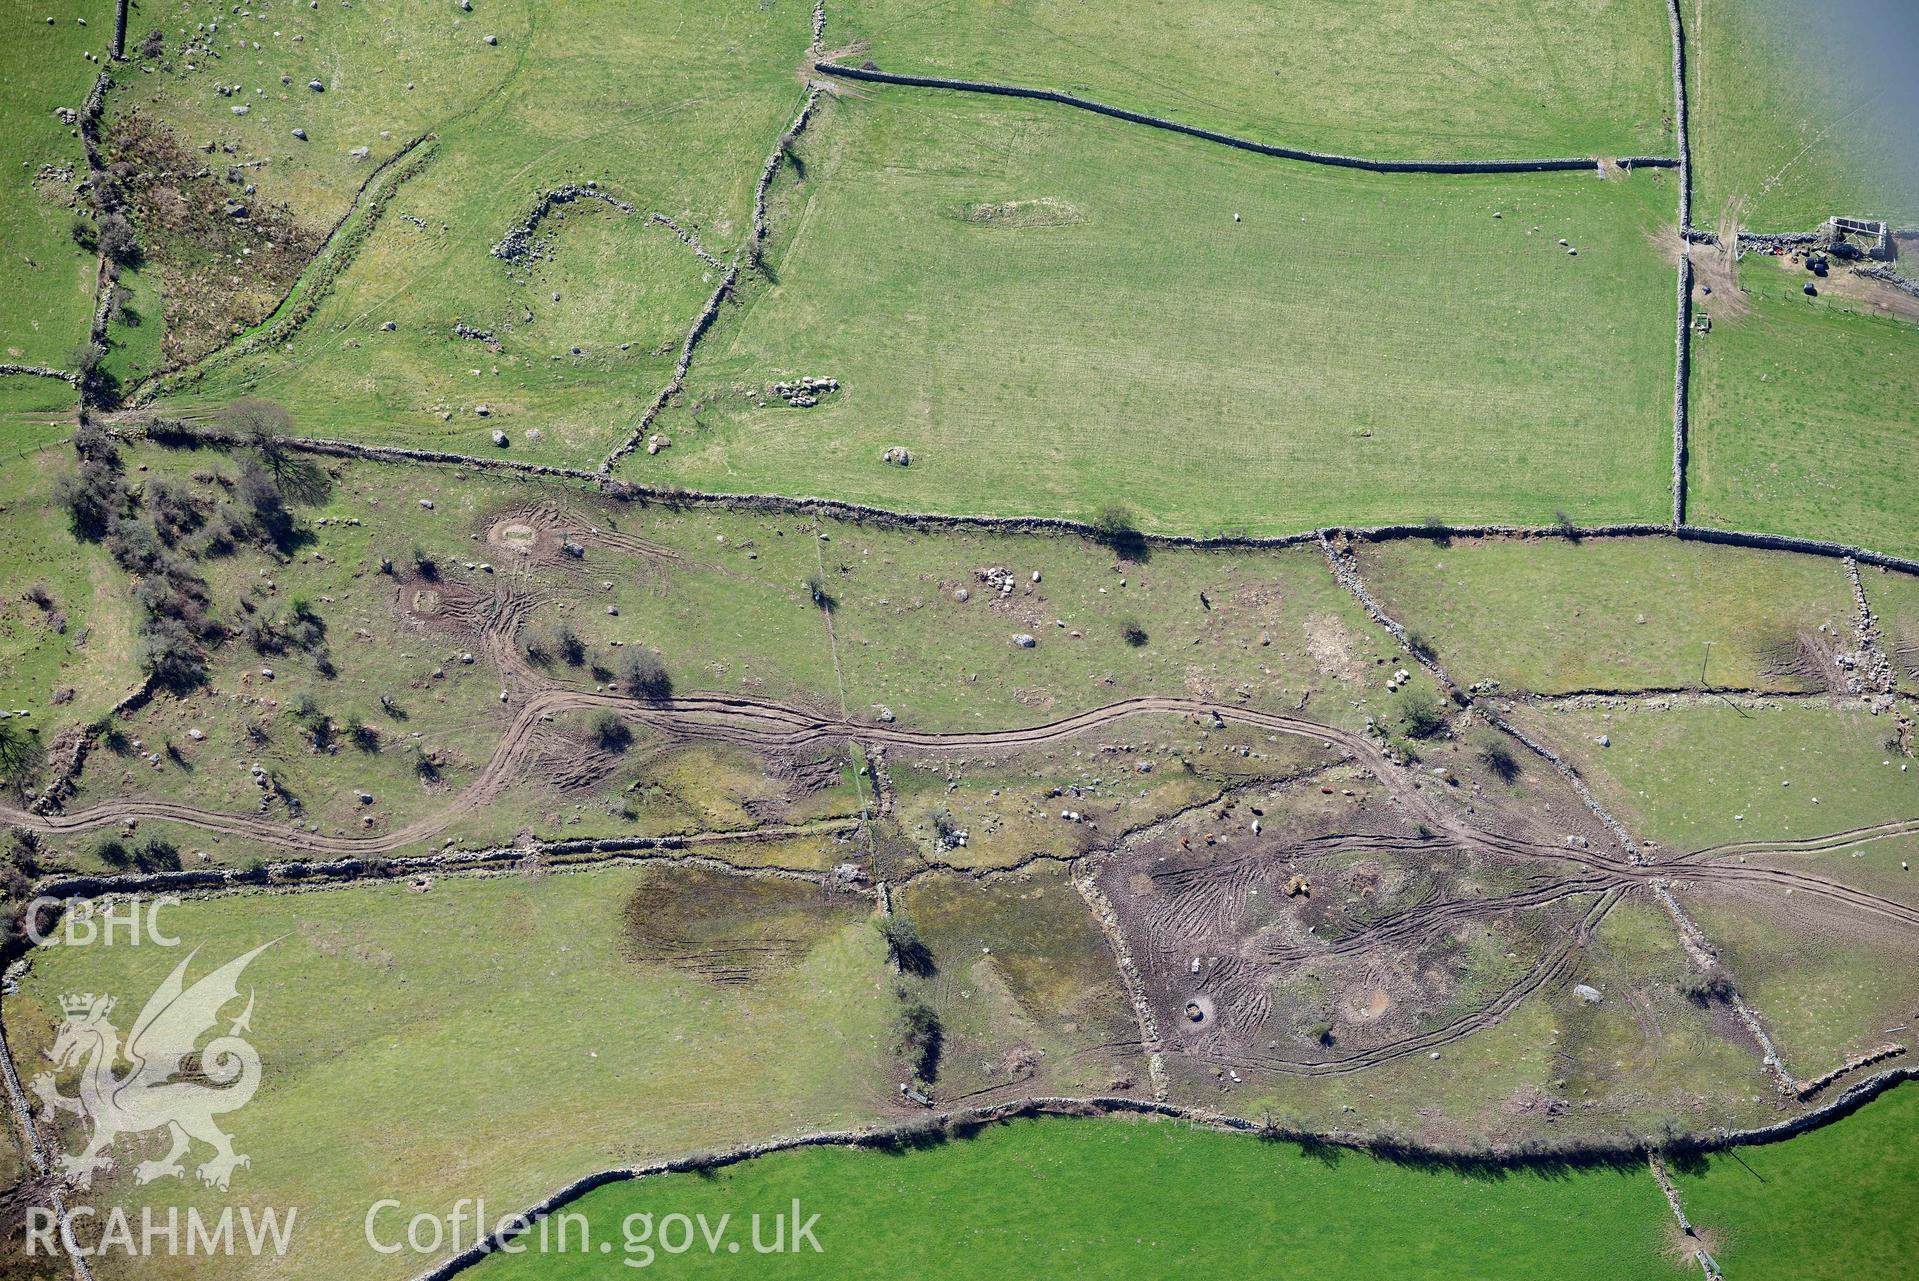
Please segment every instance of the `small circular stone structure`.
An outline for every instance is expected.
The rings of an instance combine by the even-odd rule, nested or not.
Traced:
[[[497,546],[521,553],[532,553],[539,543],[539,531],[532,525],[523,521],[503,521],[493,526],[488,535],[488,541]]]

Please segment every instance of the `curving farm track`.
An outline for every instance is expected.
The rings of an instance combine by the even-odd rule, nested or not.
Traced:
[[[1330,1059],[1310,1061],[1260,1054],[1217,1062],[1246,1072],[1305,1077],[1344,1075],[1441,1048],[1499,1022],[1530,994],[1567,973],[1574,958],[1613,907],[1638,887],[1664,882],[1679,870],[1687,881],[1779,887],[1919,927],[1919,909],[1810,873],[1724,861],[1727,855],[1823,851],[1919,830],[1919,818],[1788,842],[1749,842],[1697,851],[1662,867],[1591,849],[1543,843],[1474,826],[1434,799],[1363,735],[1290,715],[1173,696],[1139,696],[1024,728],[939,732],[860,722],[742,695],[697,693],[646,703],[613,693],[556,686],[528,667],[509,643],[486,647],[518,681],[545,684],[523,701],[479,776],[431,816],[387,833],[330,836],[264,818],[155,798],[114,800],[67,813],[43,815],[0,805],[0,822],[46,834],[64,835],[110,827],[129,819],[175,822],[308,856],[355,857],[388,853],[425,841],[459,818],[477,811],[532,771],[540,726],[561,713],[606,709],[671,736],[737,743],[761,749],[795,749],[838,738],[935,751],[1015,750],[1056,741],[1146,714],[1194,717],[1316,740],[1364,764],[1397,802],[1449,844],[1504,859],[1573,866],[1579,870],[1491,898],[1428,901],[1383,918],[1323,947],[1282,949],[1260,959],[1283,964],[1313,955],[1342,955],[1409,940],[1490,913],[1541,908],[1588,895],[1593,905],[1518,978],[1484,1005],[1447,1025]],[[1402,845],[1412,839],[1359,833],[1316,838],[1315,847]],[[511,634],[517,611],[509,609],[487,632]]]
[[[1407,811],[1463,847],[1496,856],[1576,864],[1601,875],[1562,883],[1609,890],[1668,877],[1671,866],[1643,865],[1593,850],[1548,844],[1475,827],[1435,801],[1363,735],[1290,715],[1173,696],[1136,696],[1031,727],[980,731],[928,731],[854,721],[743,695],[698,693],[647,703],[614,693],[550,686],[524,699],[479,776],[429,817],[384,833],[333,835],[301,830],[284,822],[153,797],[116,799],[65,813],[39,814],[0,804],[0,822],[42,834],[67,835],[115,826],[129,819],[173,822],[302,854],[340,857],[385,854],[425,841],[529,775],[540,725],[565,712],[604,710],[677,737],[719,740],[765,749],[797,749],[837,738],[927,750],[1014,750],[1044,744],[1143,715],[1189,716],[1311,739],[1341,749],[1364,764]],[[1850,843],[1919,830],[1919,818],[1800,841],[1714,847],[1683,858],[1684,875],[1690,880],[1775,884],[1919,925],[1919,909],[1812,874],[1717,861],[1727,854],[1839,849]]]

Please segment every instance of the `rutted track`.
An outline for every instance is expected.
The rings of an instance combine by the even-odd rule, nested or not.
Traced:
[[[1316,740],[1342,749],[1362,761],[1401,806],[1461,846],[1502,858],[1575,863],[1596,876],[1583,889],[1611,893],[1670,874],[1673,865],[1643,865],[1596,851],[1546,844],[1475,827],[1433,800],[1362,735],[1293,716],[1180,697],[1140,695],[1039,725],[1004,730],[939,732],[857,722],[745,696],[701,693],[646,704],[614,693],[550,687],[525,699],[490,758],[473,782],[430,816],[383,834],[335,835],[304,831],[276,819],[209,809],[189,802],[150,797],[111,800],[66,813],[40,814],[0,805],[0,822],[46,835],[69,835],[115,826],[129,819],[173,822],[308,855],[347,857],[386,854],[427,840],[460,818],[478,811],[531,772],[541,725],[564,712],[609,710],[668,734],[787,751],[838,739],[930,750],[1014,750],[1056,741],[1143,715],[1193,716]],[[1716,861],[1683,863],[1690,880],[1774,885],[1820,896],[1858,909],[1919,926],[1919,909],[1808,873]],[[1855,832],[1804,842],[1810,849],[1858,838]],[[1919,830],[1917,819],[1884,826],[1885,832]]]
[[[1729,856],[1827,852],[1843,849],[1881,839],[1905,835],[1919,835],[1919,817],[1860,827],[1808,838],[1769,841],[1759,840],[1728,843],[1708,847],[1680,857],[1682,861],[1717,859]]]
[[[386,834],[335,836],[292,830],[277,821],[158,798],[114,800],[62,814],[39,815],[0,805],[0,821],[47,834],[68,834],[106,827],[130,818],[173,821],[286,849],[337,855],[386,852],[423,840],[484,805],[526,774],[539,726],[555,716],[573,711],[613,710],[632,720],[681,737],[722,740],[767,749],[796,749],[839,738],[933,750],[1015,749],[1052,741],[1135,716],[1150,714],[1199,715],[1337,744],[1359,755],[1377,759],[1377,750],[1363,736],[1286,715],[1220,706],[1190,698],[1136,697],[1027,729],[944,733],[860,723],[739,695],[695,694],[649,704],[616,694],[550,687],[525,699],[489,760],[471,784],[432,816]],[[1406,780],[1389,770],[1382,772],[1390,791],[1444,822]]]
[[[1484,1006],[1439,1029],[1399,1038],[1337,1059],[1313,1062],[1260,1056],[1245,1060],[1233,1060],[1233,1067],[1275,1075],[1309,1077],[1346,1075],[1420,1053],[1431,1053],[1500,1021],[1527,997],[1566,971],[1571,959],[1628,891],[1615,887],[1602,893],[1573,929],[1543,954],[1521,977]]]

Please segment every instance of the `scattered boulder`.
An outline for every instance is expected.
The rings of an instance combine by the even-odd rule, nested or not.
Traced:
[[[1037,643],[1036,638],[1030,634],[1024,633],[1017,633],[1012,636],[1012,643],[1019,648],[1028,649],[1035,648]]]
[[[793,380],[785,380],[773,383],[769,389],[771,394],[796,408],[809,408],[818,404],[821,398],[838,390],[840,386],[836,378],[808,376]]]
[[[891,446],[882,453],[882,461],[889,464],[905,467],[910,464],[910,452],[905,446]]]

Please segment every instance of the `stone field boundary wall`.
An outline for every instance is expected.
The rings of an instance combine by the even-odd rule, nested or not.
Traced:
[[[815,69],[824,74],[856,81],[1046,101],[1259,154],[1298,161],[1382,173],[1478,174],[1568,171],[1597,168],[1603,163],[1600,157],[1571,157],[1469,161],[1384,160],[1268,144],[1047,89],[881,71],[873,68],[820,61]],[[1682,162],[1672,157],[1637,156],[1617,158],[1626,167],[1676,168]]]
[[[1775,1125],[1660,1142],[1628,1140],[1575,1143],[1550,1151],[1475,1155],[1340,1132],[1323,1134],[1264,1124],[1202,1108],[1123,1096],[1043,1096],[939,1113],[899,1124],[805,1134],[739,1146],[723,1151],[600,1170],[572,1181],[520,1212],[521,1231],[496,1234],[416,1276],[415,1281],[446,1281],[474,1267],[539,1220],[610,1184],[677,1173],[694,1173],[720,1169],[779,1152],[826,1146],[898,1149],[930,1145],[1016,1119],[1044,1116],[1084,1118],[1111,1116],[1161,1117],[1208,1129],[1315,1148],[1336,1148],[1412,1165],[1429,1165],[1481,1174],[1531,1170],[1550,1172],[1576,1167],[1636,1164],[1657,1155],[1690,1156],[1785,1140],[1851,1114],[1898,1083],[1919,1077],[1919,1069],[1893,1069],[1858,1083],[1825,1105]]]
[[[484,473],[567,480],[589,485],[618,500],[665,506],[708,506],[734,510],[821,516],[904,529],[974,529],[1014,534],[1057,534],[1113,543],[1115,536],[1083,521],[1057,517],[914,513],[828,498],[747,493],[727,494],[642,485],[583,469],[440,451],[373,445],[321,438],[292,437],[281,441],[286,447],[313,454],[380,462],[406,462],[457,466]],[[1788,535],[1652,522],[1622,522],[1580,526],[1532,526],[1504,523],[1412,523],[1362,527],[1332,526],[1283,535],[1185,535],[1126,531],[1119,540],[1154,547],[1231,551],[1295,547],[1316,543],[1323,535],[1375,542],[1425,538],[1573,538],[1663,537],[1856,560],[1882,568],[1919,576],[1919,560],[1835,542]],[[122,439],[150,438],[161,444],[239,447],[247,443],[231,433],[178,420],[153,419],[141,426],[115,428]]]

